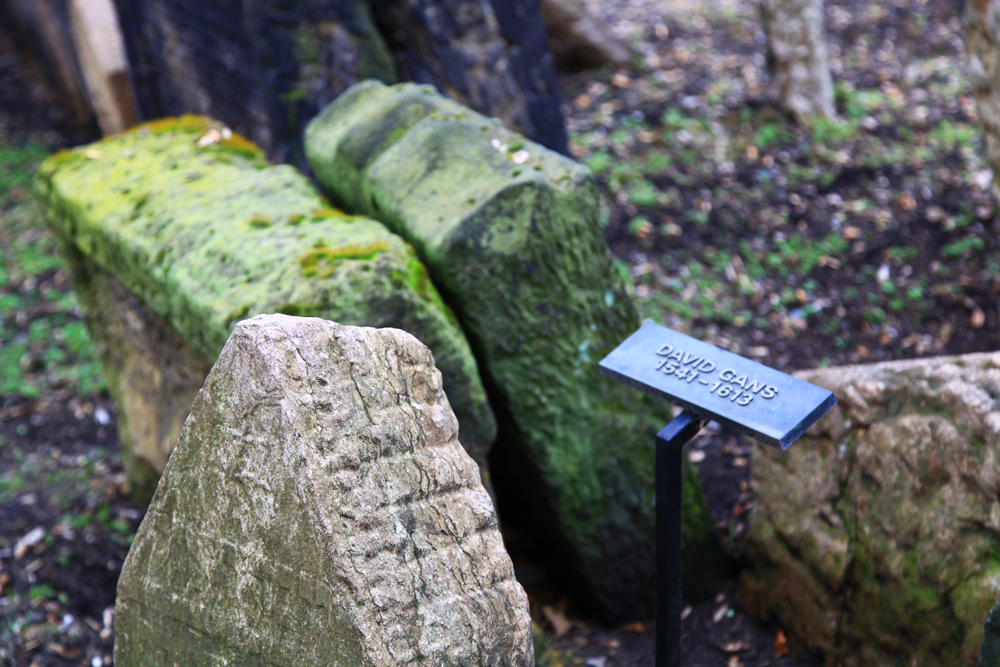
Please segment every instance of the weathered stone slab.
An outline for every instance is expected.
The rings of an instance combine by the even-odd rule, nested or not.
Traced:
[[[1000,195],[997,178],[1000,173],[1000,84],[1000,5],[997,0],[976,0],[965,4],[965,50],[968,61],[967,68],[970,86],[977,103],[978,117],[986,140],[985,153],[993,172],[992,188],[995,195]]]
[[[388,86],[368,81],[347,91],[307,127],[306,148],[313,170],[326,192],[346,207],[379,218],[413,244],[462,323],[490,386],[492,405],[505,415],[499,441],[506,450],[492,460],[498,483],[502,466],[529,522],[562,576],[573,579],[573,590],[595,603],[611,618],[649,617],[653,607],[654,434],[669,421],[668,406],[599,375],[597,362],[638,327],[638,317],[621,275],[615,270],[599,228],[597,190],[589,170],[417,85]],[[688,470],[685,497],[685,562],[693,565],[684,590],[696,592],[699,578],[711,586],[719,553],[696,473]],[[505,519],[514,512],[499,494]]]
[[[116,9],[112,0],[69,0],[69,13],[73,34],[73,41],[91,103],[103,135],[116,134],[134,125],[139,121],[124,42],[118,23]]]
[[[529,667],[533,664],[530,617],[525,593],[516,581],[497,526],[496,514],[473,461],[458,444],[458,424],[448,404],[431,352],[412,336],[399,330],[346,327],[324,320],[271,315],[239,322],[206,380],[121,572],[116,605],[115,664],[124,667],[228,665],[475,665]]]
[[[833,391],[840,403],[786,453],[758,446],[753,459],[753,481],[757,503],[747,547],[747,567],[740,581],[745,605],[756,614],[777,620],[794,640],[827,654],[829,663],[864,667],[880,665],[976,665],[983,638],[983,621],[1000,593],[1000,560],[997,556],[1000,516],[1000,353],[991,353],[799,372],[800,378]]]
[[[137,95],[144,119],[195,113],[217,118],[264,148],[273,161],[288,162],[298,157],[303,124],[353,82],[369,77],[395,81],[393,59],[373,22],[367,0],[249,0],[214,2],[195,0],[132,0],[119,4],[122,28],[135,76]]]
[[[373,14],[396,58],[400,79],[432,85],[453,100],[489,116],[499,118],[509,127],[554,150],[567,154],[567,140],[561,110],[561,96],[552,57],[537,0],[380,0],[370,3]]]
[[[450,400],[462,425],[461,440],[482,466],[495,435],[495,422],[467,341],[410,247],[378,222],[331,209],[308,180],[289,166],[268,166],[258,148],[222,126],[199,116],[153,122],[123,135],[53,156],[40,168],[38,186],[73,273],[73,279],[123,417],[120,434],[132,480],[138,487],[149,489],[162,470],[194,396],[237,321],[267,311],[316,316],[348,323],[396,327],[412,332],[434,351]]]

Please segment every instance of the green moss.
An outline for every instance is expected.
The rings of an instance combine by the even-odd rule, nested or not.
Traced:
[[[342,214],[338,211],[332,208],[326,207],[318,208],[311,211],[310,215],[313,221],[318,221],[337,216]]]
[[[379,218],[414,246],[433,280],[458,315],[511,422],[511,435],[538,476],[543,497],[525,518],[552,547],[551,551],[595,596],[591,601],[612,617],[633,619],[651,613],[653,560],[653,441],[670,416],[665,405],[599,375],[597,362],[639,326],[625,280],[614,269],[597,220],[599,210],[597,188],[588,170],[424,88],[407,83],[391,88],[368,82],[352,87],[310,124],[306,134],[306,151],[319,182],[339,205]],[[721,552],[698,484],[685,484],[685,501],[691,505],[684,539],[702,550],[690,560],[706,566],[690,570],[711,585],[718,571],[709,565]],[[417,294],[428,283],[422,270],[410,270],[406,279]],[[511,157],[519,150],[527,151],[529,159],[519,166]]]
[[[314,248],[302,255],[299,259],[302,275],[309,278],[316,277],[325,278],[331,276],[341,261],[350,259],[371,261],[377,254],[388,251],[388,245],[384,242],[378,241],[363,245],[351,245],[334,248],[323,246]]]
[[[113,276],[153,314],[165,320],[200,356],[215,360],[238,318],[284,309],[353,325],[390,326],[409,331],[432,349],[452,405],[462,426],[462,440],[482,465],[495,433],[495,424],[467,341],[424,272],[422,280],[417,259],[404,241],[370,218],[349,216],[329,206],[308,179],[289,166],[267,166],[255,151],[223,142],[199,149],[197,140],[220,123],[196,116],[162,120],[49,159],[39,171],[35,186],[47,206],[49,222],[68,247],[75,249],[87,264]],[[395,273],[408,278],[397,283],[390,277]],[[294,224],[310,217],[311,225]]]

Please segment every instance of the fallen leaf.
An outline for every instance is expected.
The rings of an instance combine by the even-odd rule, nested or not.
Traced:
[[[37,545],[45,536],[46,532],[44,528],[40,526],[32,530],[17,541],[14,548],[14,556],[15,560],[19,560],[25,556],[29,549]]]
[[[848,226],[843,228],[842,233],[843,238],[850,240],[858,239],[861,235],[861,230],[857,227],[852,226]]]
[[[70,659],[78,659],[81,655],[79,651],[71,647],[67,647],[56,643],[51,643],[46,646],[46,650],[51,653],[58,655],[63,658]]]
[[[218,129],[212,128],[207,131],[197,142],[197,146],[200,148],[204,148],[220,142],[223,138],[222,132]]]
[[[781,657],[789,653],[789,649],[787,641],[783,631],[779,630],[778,629],[774,643],[775,649],[775,657]]]
[[[835,269],[839,269],[841,267],[841,263],[838,259],[831,257],[827,255],[823,255],[818,258],[817,265],[828,267]]]
[[[630,83],[629,77],[621,73],[617,73],[612,76],[611,82],[613,86],[620,88],[626,88]]]
[[[723,605],[717,609],[712,618],[713,623],[717,623],[725,616],[729,609],[728,605]]]
[[[723,644],[716,644],[720,649],[727,653],[735,653],[749,649],[751,645],[747,642],[738,641],[734,642],[730,642]]]
[[[983,310],[978,307],[974,309],[970,318],[970,326],[975,329],[979,329],[984,325],[985,319],[985,315]]]
[[[625,625],[620,628],[620,631],[640,634],[648,632],[648,627],[644,623],[640,621],[636,621]]]
[[[945,322],[940,328],[938,334],[938,340],[942,346],[947,344],[954,332],[954,326],[949,322]]]
[[[543,614],[552,626],[557,637],[561,637],[572,628],[572,622],[568,620],[562,612],[553,607],[545,604],[542,608]]]

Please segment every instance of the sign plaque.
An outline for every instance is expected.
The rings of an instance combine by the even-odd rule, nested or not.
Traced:
[[[831,392],[753,361],[653,323],[646,323],[599,363],[600,372],[606,376],[676,404],[705,420],[711,420],[743,433],[763,443],[784,449],[789,446],[837,402]]]
[[[653,323],[646,323],[599,363],[599,370],[603,375],[683,407],[684,411],[658,433],[656,440],[656,542],[657,559],[656,600],[657,619],[655,644],[657,667],[680,667],[680,649],[682,504],[681,489],[682,449],[708,421],[716,421],[766,444],[785,449],[838,402],[830,391]]]

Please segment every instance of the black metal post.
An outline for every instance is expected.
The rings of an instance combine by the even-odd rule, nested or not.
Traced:
[[[682,534],[682,448],[704,427],[705,421],[686,409],[658,433],[656,440],[656,625],[656,667],[680,667],[680,619],[682,600],[681,558]]]

